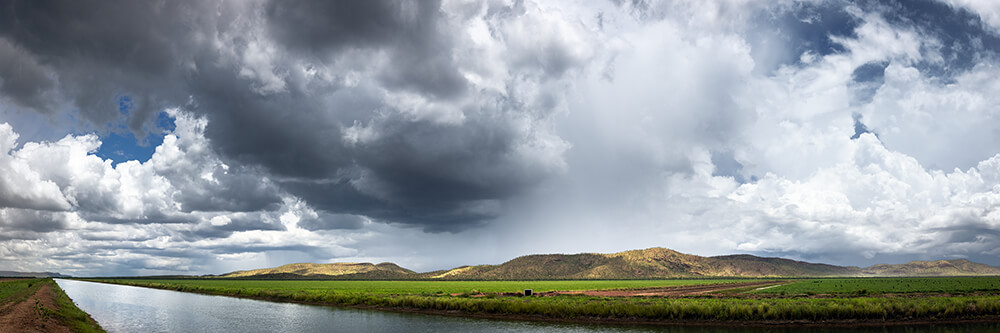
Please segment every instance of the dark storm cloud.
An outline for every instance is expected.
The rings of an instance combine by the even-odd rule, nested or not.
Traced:
[[[53,112],[50,98],[55,84],[44,68],[37,63],[33,56],[4,38],[0,38],[0,59],[4,59],[0,64],[0,92],[20,106],[34,109],[44,113],[49,113]]]
[[[1000,243],[1000,231],[995,228],[988,225],[981,225],[977,226],[973,225],[964,225],[949,228],[950,234],[947,241],[954,244],[959,243],[983,243],[989,245]]]
[[[334,176],[338,170],[350,165],[350,158],[340,139],[342,135],[339,122],[324,113],[321,106],[310,100],[307,94],[293,88],[290,93],[261,96],[252,91],[244,84],[240,84],[236,74],[223,68],[210,68],[215,72],[205,73],[204,79],[195,83],[199,99],[199,110],[208,113],[209,124],[205,134],[212,139],[216,149],[223,155],[237,162],[263,166],[270,172],[282,177],[314,179]],[[347,118],[362,117],[380,104],[368,96],[347,96],[342,106],[345,110],[337,114]]]
[[[510,122],[500,119],[504,111],[488,110],[466,113],[467,119],[462,125],[443,124],[426,121],[412,121],[396,118],[383,120],[373,130],[383,134],[377,139],[357,144],[353,155],[357,173],[337,181],[319,183],[296,181],[286,183],[284,187],[294,194],[310,199],[310,203],[330,211],[364,215],[380,220],[424,225],[429,230],[456,230],[500,215],[495,200],[513,196],[541,180],[549,172],[541,165],[527,165],[535,162],[521,156],[515,151],[519,134]]]
[[[384,185],[379,190],[390,199],[411,201],[418,204],[431,204],[438,201],[449,202],[472,200],[484,200],[509,196],[543,176],[540,171],[521,169],[518,164],[522,162],[515,151],[517,142],[516,133],[508,123],[487,118],[474,117],[461,126],[423,122],[396,121],[386,122],[377,130],[385,134],[375,141],[364,144],[356,159],[374,173],[377,182]]]
[[[264,97],[247,90],[241,90],[221,81],[205,90],[207,94],[198,107],[212,110],[207,134],[222,154],[242,163],[259,164],[277,176],[282,189],[307,200],[311,204],[330,213],[362,214],[383,221],[425,225],[432,230],[455,229],[496,216],[496,214],[469,213],[461,208],[466,202],[485,199],[501,199],[513,194],[518,186],[527,186],[539,177],[520,176],[516,162],[503,159],[517,143],[514,136],[502,128],[503,122],[474,118],[461,125],[438,124],[394,118],[374,120],[380,124],[375,130],[385,136],[375,141],[350,147],[344,145],[342,127],[356,120],[370,123],[376,115],[370,111],[383,107],[380,101],[362,90],[349,91],[338,96],[337,106],[345,110],[331,115],[304,98],[306,93],[292,92]],[[363,175],[378,184],[377,194],[358,182]],[[490,175],[499,168],[510,168],[509,173]],[[275,111],[288,109],[295,110],[285,113]]]
[[[290,1],[272,1],[266,5],[266,15],[272,31],[279,40],[286,45],[314,52],[334,52],[346,47],[370,47],[377,48],[396,40],[421,34],[420,30],[432,27],[439,7],[439,1],[425,1],[412,3],[392,1],[321,1],[294,0]]]
[[[333,214],[325,212],[319,212],[316,217],[302,217],[298,223],[298,226],[308,230],[325,230],[348,229],[357,229],[362,227],[367,220],[365,217],[357,215],[347,214]]]
[[[498,216],[500,212],[492,211],[481,212],[462,201],[447,201],[432,197],[437,194],[434,188],[426,188],[428,199],[406,198],[406,201],[380,199],[360,191],[347,180],[333,183],[319,182],[300,182],[284,184],[290,192],[305,198],[311,198],[310,204],[327,211],[368,216],[378,221],[395,222],[424,226],[425,230],[433,232],[461,230]],[[325,229],[329,228],[328,224],[309,221],[303,228]]]
[[[191,174],[178,174],[171,182],[180,192],[175,198],[180,205],[181,212],[208,211],[244,212],[279,209],[281,202],[279,191],[275,185],[265,179],[261,179],[261,174],[254,169],[239,167],[228,170],[217,170],[213,176],[213,182],[208,182]],[[163,173],[166,177],[171,177],[170,170]]]
[[[324,1],[294,0],[290,1],[272,1],[266,5],[266,15],[269,27],[278,42],[293,49],[306,52],[321,59],[354,49],[388,51],[394,65],[381,73],[382,82],[391,88],[405,89],[441,97],[453,97],[462,93],[466,85],[450,59],[450,41],[441,20],[440,1],[403,2],[388,0],[366,1]]]
[[[15,232],[19,231],[23,232],[40,233],[62,230],[66,227],[66,218],[64,213],[41,211],[26,209],[6,208],[0,210],[0,233],[16,239],[38,239],[37,235],[29,238],[21,238],[17,237]]]
[[[292,82],[285,93],[260,96],[235,84],[223,72],[201,82],[200,108],[212,111],[208,133],[225,155],[249,163],[257,163],[290,180],[281,182],[283,188],[329,213],[360,214],[384,221],[423,225],[429,230],[455,230],[497,216],[498,212],[469,208],[480,201],[504,199],[542,179],[543,173],[509,156],[521,139],[508,130],[513,120],[504,118],[503,114],[524,112],[519,105],[503,110],[493,108],[462,110],[466,119],[462,124],[442,124],[432,121],[405,119],[392,107],[386,105],[382,93],[365,87],[325,86],[323,92]],[[296,1],[268,4],[266,16],[271,33],[279,37],[276,41],[306,58],[330,59],[335,64],[343,52],[387,52],[393,65],[377,69],[376,76],[385,89],[413,92],[431,100],[445,103],[466,93],[466,83],[452,63],[450,35],[444,29],[438,2],[403,3],[374,1],[358,3]],[[374,141],[345,146],[341,129],[353,124],[368,124],[380,136]],[[501,98],[492,103],[509,107],[511,99]],[[320,102],[316,94],[326,94],[327,100]]]
[[[935,228],[931,231],[940,232],[948,236],[945,241],[949,244],[962,244],[966,245],[977,244],[992,246],[1000,241],[1000,226],[991,223],[988,215],[996,211],[996,207],[990,207],[978,212],[965,212],[956,223],[946,227]]]
[[[25,64],[38,63],[18,85],[0,87],[0,91],[16,102],[49,113],[36,102],[41,93],[56,91],[97,128],[114,129],[123,118],[138,137],[156,125],[149,119],[163,108],[177,106],[208,117],[206,136],[225,163],[260,170],[255,176],[272,178],[279,188],[255,183],[253,179],[216,176],[226,184],[214,187],[189,179],[167,176],[181,192],[177,198],[182,211],[247,211],[275,209],[280,191],[288,191],[330,214],[361,214],[379,221],[409,223],[431,230],[458,230],[498,216],[497,203],[531,187],[552,172],[548,165],[511,153],[530,138],[509,129],[523,119],[539,119],[558,103],[547,91],[538,92],[549,102],[528,106],[509,90],[478,105],[461,104],[487,94],[472,89],[455,62],[456,33],[436,1],[401,2],[391,1],[281,1],[252,3],[166,2],[11,1],[0,6],[0,37],[10,42],[0,46]],[[390,95],[403,93],[462,115],[462,122],[447,124],[404,116],[388,99]],[[98,196],[80,198],[88,203],[81,211],[82,217],[111,223],[188,222],[188,217],[167,215],[136,219],[114,217],[112,203]],[[578,63],[559,47],[549,47],[539,56],[524,56],[539,61],[520,66],[542,68],[536,76],[561,76]],[[346,145],[343,129],[360,124],[378,131],[375,140]],[[491,5],[488,15],[524,15],[522,5],[510,7]],[[334,80],[316,80],[302,73],[308,67],[330,72]],[[370,80],[358,85],[344,83],[352,70]],[[118,103],[126,97],[135,104],[123,109]],[[247,58],[267,60],[251,64]]]
[[[165,106],[181,104],[187,96],[179,84],[184,82],[185,71],[181,70],[183,63],[190,58],[185,52],[192,47],[190,34],[202,18],[215,11],[197,7],[200,3],[178,2],[108,1],[9,1],[0,6],[0,34],[36,56],[37,63],[52,69],[62,94],[66,95],[84,118],[101,128],[118,118],[119,110],[116,97],[130,95],[136,103],[135,110],[128,121],[131,129],[139,134],[150,116]]]
[[[275,189],[264,186],[258,182],[251,183],[251,179],[242,179],[237,182],[231,183],[220,191],[204,191],[198,188],[198,193],[187,192],[180,198],[181,210],[185,212],[200,211],[228,211],[241,212],[277,209],[282,202]]]

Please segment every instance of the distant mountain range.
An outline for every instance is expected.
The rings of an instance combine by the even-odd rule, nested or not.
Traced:
[[[956,259],[954,260],[920,261],[912,261],[908,263],[899,265],[893,265],[881,264],[868,267],[862,270],[862,275],[875,276],[963,276],[967,275],[971,276],[984,275],[1000,275],[1000,268],[970,261],[965,259]]]
[[[750,255],[732,255],[709,257],[686,254],[663,248],[652,248],[607,254],[588,253],[567,255],[560,254],[531,255],[519,257],[499,265],[462,266],[453,269],[419,273],[391,263],[341,263],[319,264],[307,263],[291,264],[278,267],[234,272],[218,276],[223,278],[324,279],[382,279],[475,280],[568,279],[638,279],[716,277],[839,277],[892,276],[953,276],[1000,275],[1000,268],[964,260],[913,261],[905,264],[892,265],[882,264],[864,268],[812,263],[781,258],[761,257]]]
[[[58,273],[48,272],[28,272],[6,271],[0,271],[0,277],[32,277],[36,278],[53,277],[71,277],[71,276]]]

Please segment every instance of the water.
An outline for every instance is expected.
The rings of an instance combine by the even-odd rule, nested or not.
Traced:
[[[859,333],[863,332],[904,333],[1000,332],[1000,323],[951,325],[844,328],[737,328],[717,327],[621,326],[543,323],[449,317],[420,314],[411,314],[270,302],[219,296],[211,296],[146,288],[57,279],[58,283],[80,308],[88,313],[108,332],[423,332],[657,332],[680,333],[783,333],[801,332],[822,333]]]

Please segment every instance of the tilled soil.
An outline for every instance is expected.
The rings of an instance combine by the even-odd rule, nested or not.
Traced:
[[[51,284],[46,283],[41,286],[35,294],[20,302],[5,304],[0,307],[0,332],[71,332],[71,330],[58,321],[51,312],[56,309],[55,296],[51,288]]]
[[[559,295],[579,295],[608,297],[659,296],[672,297],[695,296],[718,291],[741,288],[763,287],[785,283],[782,281],[768,281],[760,282],[753,282],[720,284],[698,285],[635,289],[615,290],[566,291],[557,291],[545,293],[541,293],[542,296]]]

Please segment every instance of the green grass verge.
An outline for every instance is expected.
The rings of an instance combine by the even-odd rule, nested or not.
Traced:
[[[563,319],[588,319],[715,321],[760,321],[913,320],[941,320],[995,318],[1000,314],[1000,295],[953,296],[947,297],[844,297],[831,298],[785,297],[751,298],[746,297],[696,298],[556,296],[552,297],[456,297],[445,294],[421,294],[423,290],[446,289],[451,291],[470,288],[471,285],[443,285],[431,288],[425,286],[398,293],[385,293],[386,290],[407,290],[414,281],[329,281],[326,288],[319,287],[299,289],[301,281],[205,281],[193,280],[157,281],[103,279],[99,281],[199,293],[274,300],[353,306],[449,311],[457,311],[468,314],[512,315],[535,316]],[[367,293],[359,284],[348,288],[333,288],[344,282],[372,283],[377,288]],[[478,281],[479,289],[488,290],[496,285]],[[389,287],[394,283],[400,284],[396,289]],[[642,285],[641,281],[627,285]],[[618,283],[623,281],[604,281]]]
[[[63,290],[51,279],[47,279],[46,283],[51,283],[53,292],[55,295],[55,301],[58,307],[55,311],[55,317],[75,332],[90,333],[96,333],[105,332],[95,320],[90,317],[87,313],[78,308]]]

